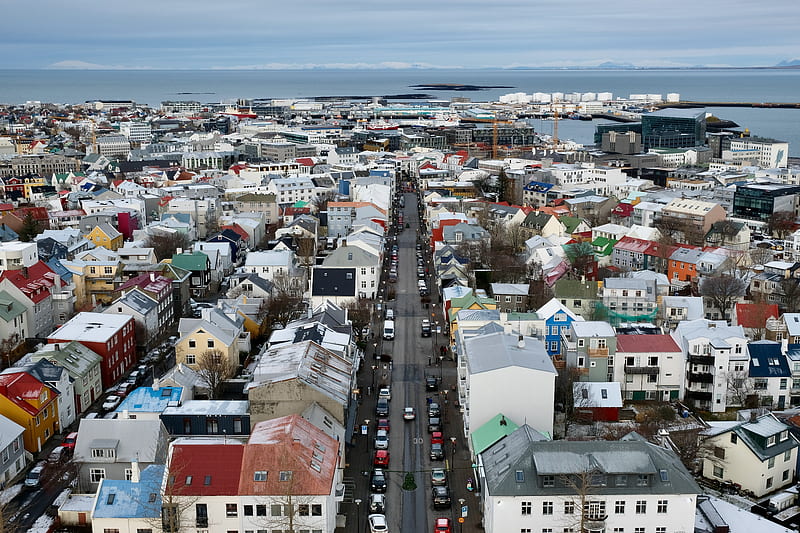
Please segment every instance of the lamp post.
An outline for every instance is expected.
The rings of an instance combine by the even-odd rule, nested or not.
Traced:
[[[442,365],[444,357],[441,355],[439,355],[439,359],[440,379],[440,386],[441,386],[443,379],[443,374]]]
[[[362,501],[361,499],[355,499],[354,502],[356,504],[357,512],[356,519],[357,517],[357,527],[356,532],[360,533],[360,505]]]
[[[455,460],[455,456],[457,439],[456,437],[451,437],[450,440],[452,444],[452,448],[451,463],[453,470],[455,470],[455,466],[454,464]]]
[[[377,364],[373,364],[371,365],[372,371],[372,385],[371,390],[374,390],[375,386],[375,372],[378,367],[378,365]]]
[[[462,516],[459,520],[460,527],[459,528],[461,533],[463,533],[463,507],[466,500],[463,498],[459,498],[458,501],[459,501],[459,505],[462,510]]]

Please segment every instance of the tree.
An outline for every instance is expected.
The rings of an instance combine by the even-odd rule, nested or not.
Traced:
[[[148,236],[145,242],[146,247],[154,248],[154,252],[158,261],[171,258],[173,254],[177,253],[177,249],[185,250],[189,248],[191,243],[187,235],[177,231],[172,233],[168,233],[156,232]]]
[[[702,278],[700,285],[700,295],[710,300],[712,304],[720,313],[722,319],[728,320],[728,312],[734,304],[740,297],[744,296],[747,285],[745,281],[739,278],[723,274]]]
[[[31,242],[41,231],[39,222],[34,218],[32,213],[29,210],[25,215],[22,222],[22,226],[18,235],[21,242]]]
[[[160,508],[152,509],[146,514],[156,517],[145,520],[154,530],[164,533],[179,533],[185,531],[195,531],[197,526],[196,522],[188,520],[190,516],[194,515],[194,505],[200,500],[198,496],[183,493],[182,488],[187,473],[186,464],[179,453],[176,458],[176,448],[172,445],[165,468],[163,481],[160,485]],[[148,508],[157,504],[151,501],[139,502],[143,507]]]
[[[296,253],[302,267],[306,269],[307,275],[310,270],[315,264],[316,248],[316,240],[312,237],[303,237],[301,238],[296,238],[297,245],[297,249]]]
[[[317,213],[324,211],[327,211],[328,205],[329,203],[338,199],[339,195],[335,191],[329,190],[325,192],[316,196],[312,201],[312,207],[314,212]]]
[[[751,249],[750,254],[752,264],[762,265],[773,260],[774,258],[774,252],[767,247],[758,246]]]
[[[788,278],[783,280],[779,284],[779,289],[782,296],[781,301],[781,306],[785,312],[791,313],[800,311],[800,280],[793,278]]]
[[[220,399],[224,382],[235,375],[236,365],[227,358],[226,355],[219,350],[214,349],[203,352],[197,360],[197,367],[196,372],[202,380],[207,386],[209,391],[209,399]]]
[[[372,316],[373,305],[371,301],[364,299],[358,299],[344,305],[348,317],[358,338],[361,338],[364,328],[370,324]]]
[[[734,370],[726,372],[727,400],[730,405],[743,406],[747,405],[749,398],[755,393],[752,382],[749,378],[749,374],[743,365],[741,370]]]
[[[595,260],[593,247],[588,241],[581,241],[564,247],[566,257],[571,267],[571,274],[575,277],[579,279],[586,276],[590,266]]]
[[[774,213],[767,222],[767,229],[772,237],[783,240],[794,231],[797,225],[794,213],[790,211],[779,211]]]
[[[265,309],[259,311],[261,315],[265,316],[264,329],[264,335],[269,336],[274,329],[285,327],[291,320],[296,318],[303,309],[303,302],[301,298],[297,296],[287,287],[285,283],[277,283],[274,286],[272,295],[268,298]],[[276,276],[275,281],[279,280],[280,276]]]

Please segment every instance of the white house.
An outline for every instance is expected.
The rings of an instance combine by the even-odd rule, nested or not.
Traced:
[[[683,399],[685,387],[684,375],[685,363],[684,352],[670,335],[618,335],[616,352],[613,362],[613,368],[609,368],[613,381],[621,384],[623,399],[636,401],[649,400],[668,402]]]

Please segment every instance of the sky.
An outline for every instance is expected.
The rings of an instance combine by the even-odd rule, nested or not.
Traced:
[[[219,69],[405,68],[487,68],[596,66],[605,63],[658,67],[725,66],[771,66],[786,60],[800,59],[799,0],[773,0],[768,4],[742,0],[481,0],[406,0],[399,2],[348,0],[296,0],[292,2],[269,0],[77,0],[69,3],[62,0],[0,0],[4,22],[0,40],[0,68]]]

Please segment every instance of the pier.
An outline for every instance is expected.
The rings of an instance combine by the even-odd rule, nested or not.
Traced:
[[[727,107],[750,108],[767,108],[790,109],[800,109],[800,103],[760,102],[710,102],[688,101],[683,101],[679,102],[666,102],[651,104],[655,107],[660,108],[691,108],[714,107]]]

